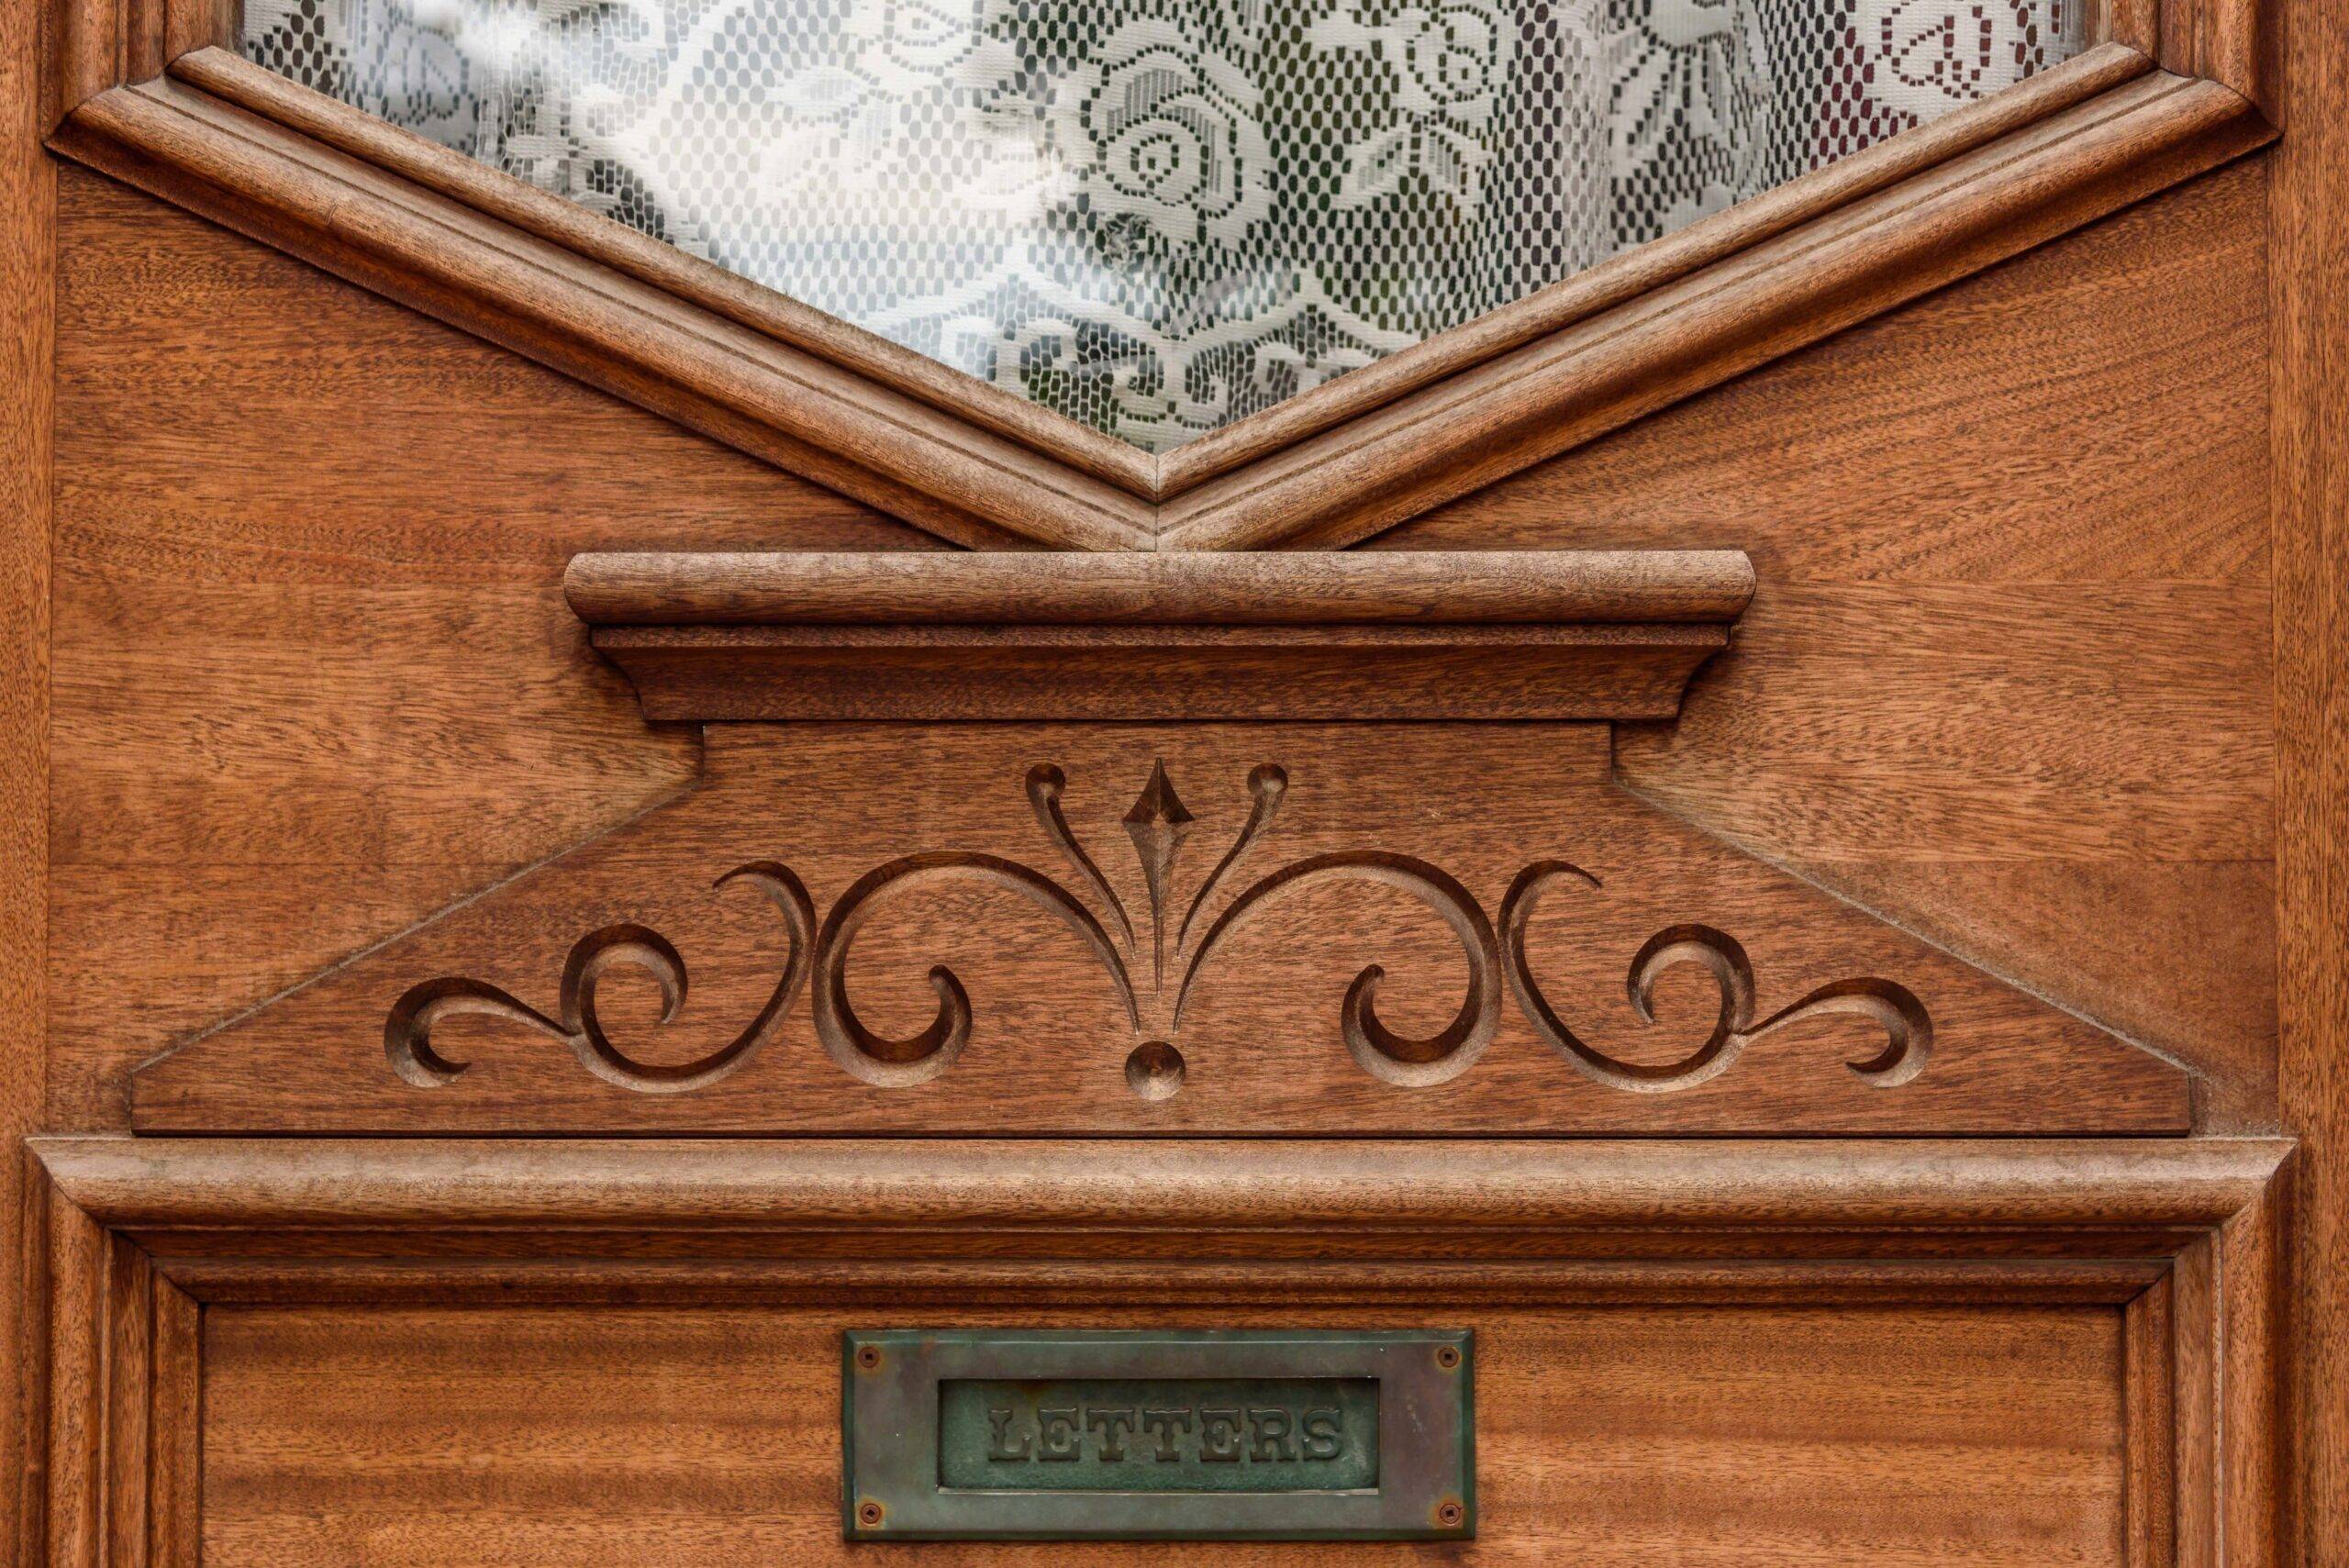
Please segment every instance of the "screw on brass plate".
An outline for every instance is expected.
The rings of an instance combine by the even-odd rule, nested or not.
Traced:
[[[864,1345],[858,1348],[855,1356],[855,1362],[860,1369],[870,1371],[879,1368],[884,1358],[879,1346]]]
[[[886,1511],[881,1502],[868,1499],[859,1503],[856,1514],[857,1521],[862,1528],[877,1529],[883,1524]]]
[[[1438,1367],[1446,1371],[1456,1370],[1462,1363],[1462,1353],[1456,1346],[1446,1345],[1438,1348],[1435,1357]]]
[[[1457,1499],[1448,1498],[1439,1504],[1433,1514],[1433,1521],[1438,1528],[1449,1529],[1458,1529],[1464,1523],[1465,1512],[1464,1504]]]

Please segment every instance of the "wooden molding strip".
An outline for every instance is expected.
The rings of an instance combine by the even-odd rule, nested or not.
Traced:
[[[1040,460],[1024,447],[564,249],[167,78],[104,93],[77,108],[51,139],[61,151],[239,231],[965,545],[1001,549],[1033,541],[1088,550],[1150,548],[1149,505],[1111,486]]]
[[[1247,1231],[1294,1237],[1308,1248],[1331,1230],[1390,1230],[1402,1234],[1586,1229],[1659,1232],[2035,1229],[2091,1235],[2214,1227],[2259,1202],[2293,1146],[2274,1139],[1981,1140],[1720,1140],[1470,1143],[1274,1140],[1123,1141],[1112,1159],[1071,1158],[1069,1146],[1017,1140],[478,1140],[64,1137],[29,1140],[61,1195],[100,1226],[143,1234],[225,1229],[378,1232],[390,1243],[409,1229],[756,1231],[984,1229],[1011,1233],[1047,1251],[1055,1231]]]
[[[1752,562],[1741,550],[1520,551],[974,556],[922,552],[586,553],[572,558],[564,588],[573,610],[589,625],[977,624],[1229,625],[1727,622],[1743,611],[1755,586]]]
[[[1631,249],[1526,297],[1174,449],[1159,459],[1156,495],[1168,498],[1419,390],[1534,342],[2027,127],[2142,76],[2155,67],[2147,54],[2120,44],[2105,44],[2003,92],[1817,170],[1656,240]]]
[[[2273,133],[2251,100],[2227,86],[2153,70],[2144,54],[2116,42],[1922,130],[1906,135],[1156,459],[581,210],[212,48],[177,56],[171,79],[98,91],[72,110],[51,139],[57,150],[261,240],[966,546],[1102,550],[1222,550],[1352,542],[2099,217],[2258,145]],[[2210,60],[2231,61],[2259,47],[2252,0],[2208,0],[2212,17],[2192,24]],[[118,49],[82,85],[129,69]],[[2173,0],[2161,24],[2204,14]]]
[[[150,79],[164,71],[168,63],[192,51],[236,44],[239,6],[231,0],[28,0],[46,14],[45,59],[42,62],[41,130],[48,131],[83,102],[121,84]]]
[[[2163,69],[2178,74],[2211,80],[2252,100],[2269,118],[2280,120],[2275,50],[2282,46],[2284,28],[2269,24],[2263,0],[2144,0],[2157,13],[2150,28],[2139,25],[2139,36],[2150,35],[2149,46]]]
[[[650,717],[665,720],[1181,718],[1649,718],[1672,717],[1693,671],[1721,646],[1753,590],[1752,565],[1740,551],[1369,552],[1194,554],[877,553],[587,554],[573,558],[565,590],[597,647],[629,673]]]
[[[2145,53],[2107,44],[1987,100],[1812,172],[1712,217],[1157,457],[828,316],[318,94],[216,48],[173,61],[173,74],[225,100],[447,196],[946,410],[1146,499],[1163,499],[1451,374],[1454,374],[2127,82],[2154,68]]]
[[[1152,495],[1157,463],[1149,452],[868,332],[410,132],[282,77],[222,49],[206,49],[173,61],[173,75],[213,95],[432,192],[633,278],[880,385],[885,385],[1141,497]]]
[[[1752,249],[1321,435],[1294,444],[1163,505],[1158,520],[1161,550],[1343,546],[2076,227],[2266,141],[2274,133],[2247,99],[2219,84],[2157,72],[2137,80]]]
[[[1205,1305],[1228,1300],[1240,1265],[1268,1299],[1388,1308],[1430,1301],[1753,1307],[1764,1304],[2105,1305],[2121,1316],[2125,1551],[2131,1562],[2274,1563],[2283,1534],[2279,1206],[2291,1144],[2268,1140],[1603,1142],[1566,1145],[1163,1140],[1119,1145],[1114,1160],[1074,1157],[1070,1144],[910,1140],[710,1142],[66,1138],[31,1140],[37,1218],[27,1251],[38,1353],[26,1405],[33,1437],[20,1544],[28,1562],[193,1564],[200,1554],[206,1305],[344,1305],[362,1311],[518,1302],[701,1307],[752,1303]]]
[[[1319,627],[620,627],[596,629],[591,640],[631,679],[648,718],[659,721],[914,720],[918,721],[1154,720],[1661,720],[1676,717],[1688,679],[1728,641],[1724,628],[1688,625],[1561,627],[1336,625]]]

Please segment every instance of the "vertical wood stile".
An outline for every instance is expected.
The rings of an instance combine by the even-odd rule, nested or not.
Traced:
[[[2291,1171],[2288,1168],[2282,1180],[2222,1227],[2215,1241],[2222,1262],[2218,1307],[2222,1335],[2220,1373],[2226,1438],[2220,1493],[2221,1526],[2229,1568],[2266,1568],[2287,1561],[2287,1489],[2283,1473],[2279,1362],[2283,1350],[2284,1260],[2280,1246],[2281,1217],[2289,1203]]]
[[[2126,1466],[2124,1561],[2130,1568],[2165,1568],[2175,1558],[2177,1507],[2176,1426],[2172,1383],[2172,1361],[2176,1327],[2170,1278],[2164,1277],[2127,1305],[2123,1313],[2124,1462]]]
[[[153,1281],[147,1257],[136,1248],[116,1240],[110,1246],[105,1313],[106,1325],[105,1447],[107,1464],[105,1482],[106,1542],[103,1560],[109,1568],[140,1568],[147,1561],[148,1531],[147,1509],[150,1460],[150,1418],[153,1339]]]
[[[0,1256],[23,1262],[22,1273],[0,1287],[0,1471],[22,1517],[17,1534],[29,1540],[43,1507],[32,1420],[43,1410],[30,1362],[41,1357],[39,1273],[47,1200],[17,1140],[33,1130],[46,1095],[49,785],[48,780],[50,452],[54,315],[53,167],[43,149],[43,4],[0,6]],[[0,1556],[10,1556],[17,1543],[0,1535]]]
[[[153,1279],[153,1339],[150,1428],[150,1468],[148,1489],[148,1560],[153,1568],[197,1568],[200,1551],[201,1375],[200,1365],[201,1307],[191,1296],[159,1276]]]
[[[2287,1427],[2295,1436],[2289,1483],[2299,1559],[2311,1567],[2337,1561],[2349,1540],[2349,296],[2341,264],[2349,242],[2349,5],[2341,0],[2298,0],[2282,14],[2275,86],[2287,132],[2272,161],[2270,189],[2271,451],[2278,839],[2279,1081],[2285,1129],[2301,1139],[2294,1209],[2295,1323]]]
[[[52,1188],[47,1208],[49,1319],[47,1499],[45,1527],[47,1568],[97,1568],[104,1561],[107,1519],[105,1493],[108,1463],[107,1432],[110,1402],[107,1374],[112,1239],[91,1217]]]
[[[2176,1568],[2225,1568],[2217,1494],[2221,1483],[2221,1413],[2218,1261],[2215,1242],[2206,1236],[2177,1256],[2171,1277],[2170,1307],[2177,1327],[2173,1335],[2171,1379],[2177,1484],[2175,1548]]]

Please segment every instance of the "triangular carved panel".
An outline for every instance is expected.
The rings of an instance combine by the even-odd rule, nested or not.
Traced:
[[[1646,806],[1611,785],[1606,726],[713,725],[696,793],[478,897],[141,1069],[133,1084],[134,1124],[142,1131],[1486,1134],[2178,1132],[2190,1119],[2185,1073]]]

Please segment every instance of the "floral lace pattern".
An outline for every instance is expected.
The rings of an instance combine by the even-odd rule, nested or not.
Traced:
[[[759,282],[1152,450],[1166,450],[2044,69],[2083,46],[2086,0],[246,0],[244,51],[261,64]]]

